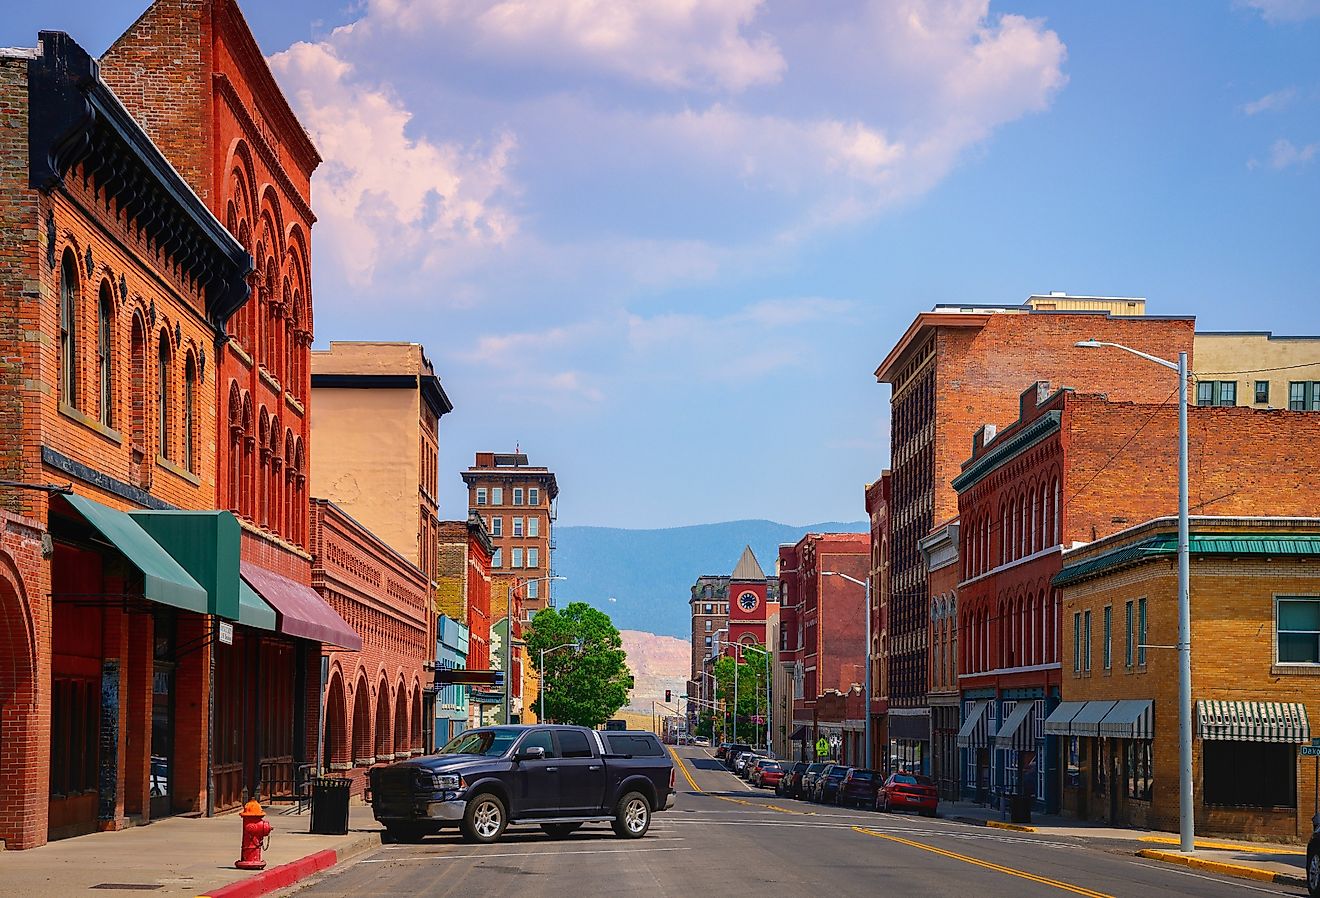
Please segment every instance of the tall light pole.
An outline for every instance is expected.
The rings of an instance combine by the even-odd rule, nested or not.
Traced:
[[[770,651],[766,648],[749,645],[747,646],[739,646],[743,649],[763,653],[765,661],[766,691],[765,741],[767,753],[771,750],[771,707],[770,684]]]
[[[737,732],[736,728],[737,720],[738,694],[738,660],[735,656],[734,660],[735,664],[733,682],[734,699],[732,707],[732,716],[733,738],[725,741],[737,742]],[[716,661],[723,651],[719,648],[721,641],[718,636],[722,633],[727,635],[729,631],[727,626],[715,632],[714,644],[716,651]],[[718,680],[716,686],[718,690]]]
[[[550,648],[544,648],[540,650],[540,664],[539,671],[540,681],[538,718],[541,723],[545,722],[544,706],[547,687],[545,672],[545,659],[548,654],[572,647],[577,652],[581,652],[583,643],[581,639],[576,639],[572,641]]]
[[[1178,581],[1178,695],[1179,745],[1180,850],[1187,853],[1194,850],[1194,816],[1192,736],[1191,663],[1189,497],[1188,472],[1188,435],[1187,352],[1180,352],[1175,363],[1117,343],[1089,340],[1074,344],[1081,348],[1113,348],[1131,353],[1177,373],[1179,398],[1178,517],[1177,575]]]
[[[506,612],[506,636],[503,651],[503,664],[505,679],[503,709],[503,722],[506,726],[511,722],[512,666],[511,660],[513,647],[514,596],[516,588],[528,582],[561,581],[568,579],[564,576],[551,575],[534,578],[512,578],[509,585]]]
[[[872,641],[871,612],[871,590],[870,579],[862,580],[837,571],[821,571],[821,576],[837,576],[847,581],[863,587],[864,593],[865,644],[864,651],[864,749],[863,754],[865,769],[873,770],[872,725],[872,669],[871,646]]]

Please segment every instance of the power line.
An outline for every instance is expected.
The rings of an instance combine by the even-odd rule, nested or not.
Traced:
[[[1292,370],[1304,368],[1320,368],[1320,362],[1312,362],[1283,366],[1233,371],[1204,371],[1200,372],[1200,376],[1204,377],[1212,375],[1227,375],[1257,373],[1263,373],[1279,371]]]

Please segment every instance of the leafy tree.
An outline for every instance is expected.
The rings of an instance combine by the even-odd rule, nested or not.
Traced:
[[[756,719],[767,712],[765,668],[763,655],[757,650],[762,646],[754,645],[735,654],[745,654],[746,658],[739,664],[732,655],[725,655],[715,662],[713,672],[716,683],[716,695],[727,709],[725,722],[717,722],[720,729],[732,723],[728,718],[732,714],[735,695],[734,683],[735,669],[737,678],[737,725],[730,741],[739,741],[755,745],[764,742],[764,721],[758,723]]]
[[[546,720],[592,727],[600,726],[627,703],[632,678],[626,666],[626,657],[619,632],[608,615],[582,602],[574,602],[561,609],[548,608],[537,613],[524,636],[531,662],[539,668],[541,663],[541,651],[580,641],[581,649],[563,648],[545,656],[545,669],[540,672]]]

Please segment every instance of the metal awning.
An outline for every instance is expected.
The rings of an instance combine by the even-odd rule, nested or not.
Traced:
[[[1087,701],[1072,719],[1069,725],[1069,734],[1073,736],[1087,736],[1096,737],[1100,736],[1100,723],[1117,705],[1117,701],[1107,700]]]
[[[277,631],[289,636],[311,640],[353,651],[361,650],[362,638],[311,588],[250,562],[242,562],[240,568],[242,577],[277,613]]]
[[[450,685],[461,685],[495,687],[502,687],[504,683],[504,674],[503,670],[482,669],[444,668],[437,667],[435,671],[434,682],[438,688]]]
[[[225,511],[144,510],[129,512],[131,518],[172,556],[208,593],[210,613],[244,624],[239,592],[240,526],[232,513]]]
[[[1153,740],[1153,700],[1120,700],[1099,724],[1099,736],[1111,738]]]
[[[1062,702],[1049,714],[1044,723],[1045,735],[1064,736],[1070,735],[1070,725],[1072,720],[1082,709],[1087,702]]]
[[[143,575],[143,596],[150,600],[186,611],[202,614],[210,613],[207,591],[157,542],[128,514],[77,494],[69,493],[61,496],[83,519],[129,560]]]
[[[1210,701],[1197,701],[1198,736],[1204,740],[1294,743],[1307,743],[1310,739],[1310,728],[1305,705],[1301,703],[1238,701]]]
[[[996,749],[1008,749],[1020,751],[1032,751],[1036,749],[1035,716],[1035,700],[1019,700],[994,737],[994,745]]]
[[[260,597],[247,583],[240,578],[238,585],[239,611],[238,616],[238,623],[253,628],[277,632],[277,616],[275,610]]]
[[[972,706],[956,737],[956,744],[961,748],[984,748],[989,746],[988,721],[990,700],[979,700]]]
[[[806,724],[800,724],[792,731],[788,738],[790,742],[802,740],[806,738],[807,728]]]

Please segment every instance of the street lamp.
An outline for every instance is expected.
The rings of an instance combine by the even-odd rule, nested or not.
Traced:
[[[864,742],[863,755],[865,768],[869,770],[873,769],[872,732],[872,670],[871,647],[872,637],[871,628],[871,587],[869,578],[862,580],[837,571],[821,571],[821,576],[836,576],[863,587],[864,591],[865,644],[864,653],[865,670],[864,675]]]
[[[512,663],[514,607],[513,601],[516,588],[528,582],[561,581],[568,579],[564,576],[551,575],[534,578],[512,578],[509,585],[506,612],[506,637],[503,655],[503,665],[505,677],[503,712],[503,724],[511,723]]]
[[[570,642],[550,648],[544,648],[540,650],[540,664],[539,671],[540,681],[538,718],[541,723],[545,722],[544,706],[547,683],[545,673],[545,659],[547,655],[563,649],[572,648],[577,652],[581,652],[583,644],[582,639],[578,638]]]
[[[768,649],[750,645],[744,646],[740,644],[740,649],[763,653],[765,661],[766,691],[766,725],[765,732],[766,748],[767,752],[771,751],[771,714],[770,675],[770,657],[771,653]]]
[[[1187,352],[1180,352],[1175,363],[1120,344],[1092,339],[1075,343],[1078,348],[1114,348],[1133,354],[1177,373],[1179,400],[1178,517],[1177,575],[1178,579],[1178,690],[1179,744],[1180,851],[1188,852],[1194,851],[1194,824],[1192,734],[1190,595],[1189,579],[1190,553],[1189,520]]]
[[[737,733],[736,729],[738,700],[738,661],[735,657],[735,664],[733,681],[734,693],[734,699],[731,711],[732,715],[733,737],[731,741],[737,742]],[[726,627],[716,631],[714,635],[714,656],[717,660],[722,654],[720,647],[721,640],[719,638],[720,634],[728,634],[730,628]],[[718,680],[715,685],[718,691]],[[728,732],[726,727],[726,738]]]

